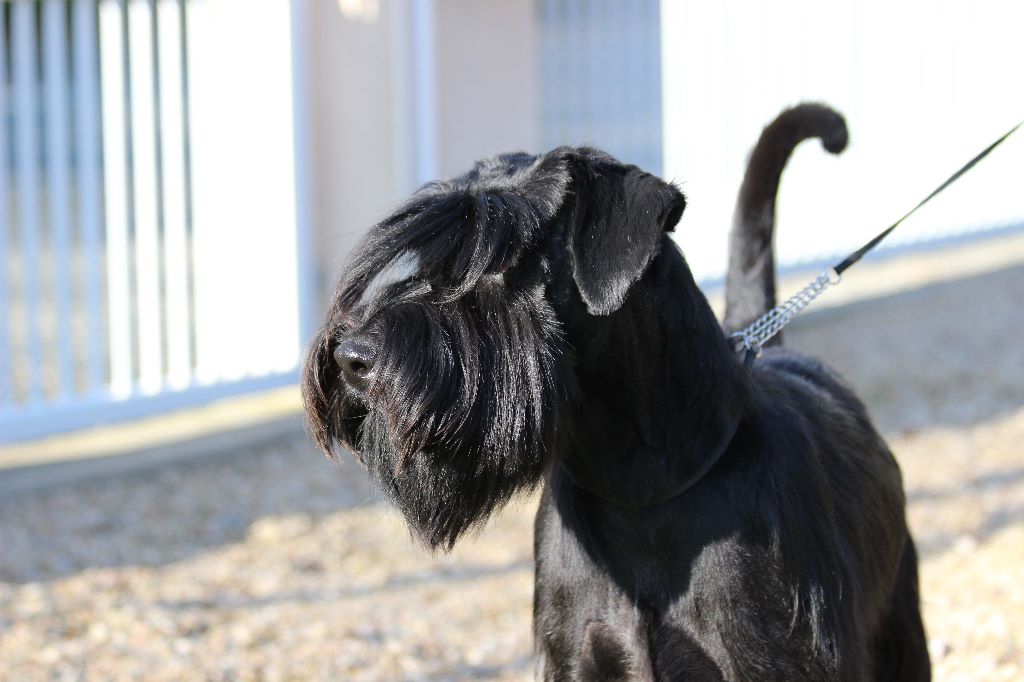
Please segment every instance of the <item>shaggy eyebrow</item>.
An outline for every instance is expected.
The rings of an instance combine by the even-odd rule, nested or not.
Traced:
[[[364,303],[372,299],[380,291],[389,285],[410,279],[419,273],[421,264],[419,254],[413,251],[405,250],[396,256],[374,276],[360,296],[359,302]]]

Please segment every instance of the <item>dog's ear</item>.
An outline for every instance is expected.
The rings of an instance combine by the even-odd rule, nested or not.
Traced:
[[[685,198],[678,188],[634,166],[621,163],[602,152],[588,148],[562,149],[572,177],[573,195],[568,200],[573,202],[567,245],[572,274],[589,312],[594,315],[607,315],[621,306],[631,285],[640,278],[658,251],[662,233],[671,231],[680,218],[685,206]]]

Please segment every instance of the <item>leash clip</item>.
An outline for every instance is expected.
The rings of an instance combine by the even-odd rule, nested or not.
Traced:
[[[730,337],[733,341],[735,351],[737,355],[743,353],[743,366],[748,369],[752,366],[754,361],[762,354],[763,348],[756,338],[749,334],[747,330],[733,333]]]

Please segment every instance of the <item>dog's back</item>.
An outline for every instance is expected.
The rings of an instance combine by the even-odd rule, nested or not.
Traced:
[[[919,605],[916,549],[905,527],[901,476],[895,460],[871,424],[865,407],[837,374],[818,361],[781,347],[781,334],[769,341],[771,346],[751,369],[752,385],[761,397],[755,402],[767,408],[757,421],[764,425],[769,440],[779,424],[789,424],[789,433],[800,423],[812,426],[807,432],[834,442],[818,442],[810,449],[818,453],[813,463],[826,483],[829,508],[817,512],[837,516],[834,523],[851,530],[846,537],[867,542],[864,546],[846,548],[850,555],[846,560],[862,564],[860,589],[875,594],[858,596],[877,603],[861,612],[879,612],[879,622],[858,624],[875,634],[875,641],[865,643],[872,651],[870,669],[875,679],[925,680],[931,675]],[[844,149],[849,139],[845,122],[837,112],[820,104],[803,104],[782,112],[763,132],[751,155],[738,197],[730,239],[730,258],[726,287],[727,304],[723,327],[727,334],[737,333],[776,305],[773,247],[776,197],[781,174],[794,148],[805,139],[818,137],[827,151],[836,154]],[[899,557],[893,587],[879,585],[892,570],[876,563],[888,554]],[[885,522],[867,533],[863,524],[870,518]],[[881,549],[888,539],[898,543],[891,552]],[[859,515],[869,507],[873,514]]]

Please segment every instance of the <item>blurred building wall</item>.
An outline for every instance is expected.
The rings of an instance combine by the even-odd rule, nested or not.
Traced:
[[[463,172],[477,159],[504,151],[539,151],[540,135],[539,131],[538,42],[533,0],[506,0],[502,2],[481,2],[477,0],[437,0],[436,7],[438,94],[438,174],[443,177]]]
[[[400,171],[393,160],[395,106],[391,84],[392,58],[391,2],[380,3],[378,15],[343,14],[337,2],[310,2],[309,41],[310,152],[313,230],[320,291],[338,269],[341,257],[349,248],[356,235],[383,215],[396,197]]]
[[[534,9],[533,0],[511,0],[486,4],[472,0],[391,1],[310,2],[309,36],[312,202],[318,290],[329,293],[348,253],[365,230],[425,180],[461,173],[480,157],[507,150],[538,150],[539,116]],[[416,97],[414,82],[427,68],[437,88],[424,99]],[[425,64],[416,36],[431,32],[432,56]],[[423,130],[423,121],[433,121],[433,130]],[[429,143],[431,159],[417,158],[423,155]],[[433,107],[430,117],[421,108]],[[428,22],[417,29],[415,22]]]
[[[824,101],[845,115],[850,131],[850,148],[834,158],[812,142],[798,147],[781,180],[775,246],[777,263],[783,268],[835,262],[883,229],[1024,116],[1024,88],[1020,87],[1024,48],[1020,35],[1024,17],[1024,3],[891,2],[887,0],[837,0],[826,3],[756,3],[675,0],[660,2],[664,175],[683,184],[690,202],[675,235],[698,281],[718,281],[726,269],[728,227],[749,151],[761,129],[784,108],[802,101]],[[986,231],[1024,227],[1024,210],[1017,187],[1024,172],[1024,136],[1016,136],[904,224],[882,245],[882,250],[976,236]]]

